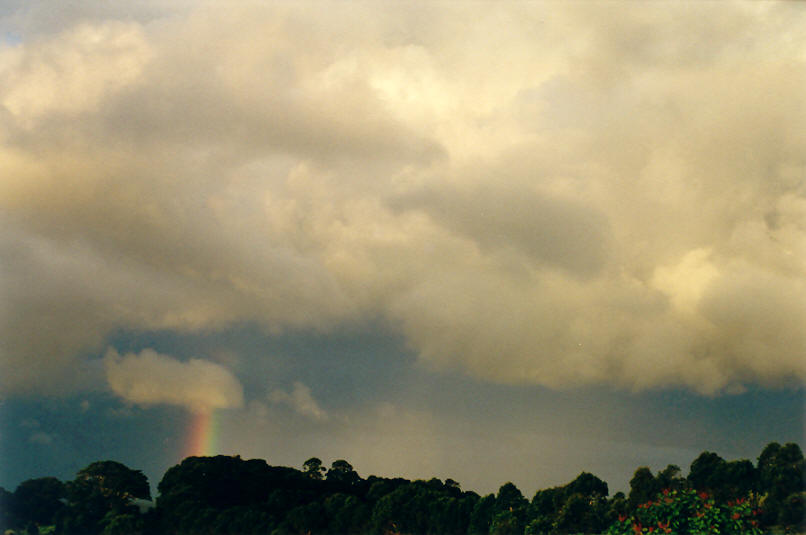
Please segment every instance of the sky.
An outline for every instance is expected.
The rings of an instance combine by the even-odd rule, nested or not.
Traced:
[[[800,3],[438,2],[270,2],[122,1],[46,2],[0,1],[0,484],[11,490],[24,479],[53,475],[67,481],[93,460],[113,459],[145,472],[154,488],[166,469],[192,454],[229,454],[299,468],[307,458],[347,459],[361,475],[454,478],[467,490],[488,493],[511,480],[528,496],[589,470],[623,491],[636,467],[688,466],[701,451],[715,451],[727,459],[755,458],[769,441],[804,443],[806,335],[806,5]]]

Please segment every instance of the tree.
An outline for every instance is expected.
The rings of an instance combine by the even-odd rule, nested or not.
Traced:
[[[656,481],[651,471],[648,467],[639,467],[635,472],[633,477],[630,482],[629,502],[632,508],[636,508],[640,504],[650,501],[658,491]]]
[[[331,467],[326,474],[326,480],[337,484],[343,487],[351,487],[360,480],[358,473],[353,469],[352,465],[345,460],[337,460],[332,463]]]
[[[804,491],[804,459],[802,451],[797,444],[789,443],[782,447],[777,443],[770,443],[764,449],[758,459],[758,474],[761,491],[769,493],[777,499],[781,499],[793,493]]]
[[[758,489],[758,476],[757,471],[750,460],[743,459],[729,462],[723,465],[722,486],[716,492],[718,498],[724,500],[733,500],[747,496],[750,492]]]
[[[725,484],[726,466],[726,461],[717,454],[712,452],[704,451],[692,462],[689,474],[687,478],[692,487],[698,490],[704,490],[715,491],[721,488]]]
[[[313,457],[306,461],[303,465],[303,473],[307,475],[310,478],[316,480],[323,480],[323,475],[327,470],[322,466],[322,462],[319,458]]]
[[[0,487],[0,532],[5,533],[6,530],[12,528],[15,524],[15,520],[12,513],[14,494],[2,487]]]
[[[555,531],[561,533],[587,533],[600,532],[604,520],[600,520],[595,506],[596,502],[581,494],[572,494],[568,498],[560,511],[554,524]]]
[[[327,520],[328,527],[327,532],[345,535],[361,533],[369,522],[371,513],[368,507],[355,496],[341,493],[328,495],[323,504]]]
[[[596,498],[608,497],[609,491],[607,483],[591,473],[586,472],[582,472],[577,478],[565,487],[565,492],[568,497],[574,494],[580,494],[587,497]]]
[[[140,471],[131,469],[120,463],[113,461],[102,461],[93,463],[78,472],[77,477],[66,485],[68,505],[63,517],[64,529],[67,533],[90,535],[99,534],[104,528],[104,518],[111,519],[118,515],[139,515],[139,510],[131,503],[135,498],[150,500],[150,490],[146,476]]]
[[[98,491],[111,500],[126,504],[135,498],[151,500],[150,490],[147,478],[142,471],[130,469],[123,464],[115,461],[101,461],[92,463],[77,473],[77,477],[71,484],[74,492],[77,488],[90,488]]]
[[[500,487],[495,500],[494,513],[491,519],[490,528],[490,533],[498,535],[508,535],[518,533],[523,533],[524,525],[526,514],[526,509],[529,504],[528,500],[524,497],[519,489],[512,482],[508,482]]]
[[[562,506],[565,500],[565,495],[563,487],[554,487],[556,488],[545,489],[537,491],[531,503],[535,516],[553,516]]]
[[[53,477],[43,477],[45,478],[30,479],[19,484],[14,493],[13,502],[14,514],[20,524],[25,525],[32,522],[36,525],[41,526],[54,524],[56,517],[65,507],[63,502],[66,492],[64,483]]]
[[[789,443],[784,446],[774,442],[767,445],[763,450],[758,459],[757,470],[759,491],[764,494],[763,503],[763,521],[767,526],[779,522],[788,522],[794,513],[784,511],[797,511],[799,500],[798,495],[804,492],[804,460],[802,451],[797,444]]]
[[[512,483],[509,482],[500,487],[496,498],[495,507],[496,511],[513,511],[523,509],[528,505],[528,501],[524,497],[519,489]]]
[[[801,534],[806,527],[806,493],[800,492],[789,495],[780,506],[777,519],[779,524],[786,526],[795,526]]]
[[[326,526],[326,521],[325,510],[319,502],[312,502],[302,506],[298,506],[290,510],[286,515],[285,520],[292,528],[297,533],[304,534],[317,533],[322,531]]]
[[[683,488],[685,481],[681,475],[681,468],[678,466],[670,463],[666,468],[659,472],[656,477],[657,486],[660,490],[664,489],[675,490],[679,490]]]
[[[491,521],[489,535],[519,535],[523,533],[524,529],[522,525],[522,521],[515,512],[508,510],[496,512]]]
[[[144,527],[144,519],[139,515],[128,513],[117,514],[114,512],[109,512],[102,521],[103,527],[102,535],[137,535],[143,533]]]
[[[469,535],[486,535],[489,531],[495,507],[496,499],[493,494],[489,494],[478,501],[475,505],[471,513],[468,531]]]

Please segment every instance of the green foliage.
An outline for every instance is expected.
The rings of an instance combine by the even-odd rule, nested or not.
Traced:
[[[120,463],[113,461],[102,461],[93,463],[78,472],[77,477],[66,485],[67,507],[60,516],[59,522],[65,534],[88,535],[100,534],[111,524],[118,527],[119,523],[112,523],[116,516],[139,515],[139,511],[132,503],[134,499],[150,500],[150,490],[146,476],[140,471],[131,469]],[[121,518],[120,522],[129,521]]]
[[[471,513],[468,529],[468,535],[481,535],[488,534],[493,515],[496,500],[494,495],[490,494],[480,499],[475,505]]]
[[[313,457],[306,461],[303,465],[303,471],[306,475],[312,479],[319,480],[323,479],[323,475],[326,470],[322,465],[322,462],[319,458]]]
[[[663,470],[658,473],[656,477],[656,484],[659,489],[679,490],[685,486],[685,479],[680,476],[681,472],[681,468],[675,464],[670,464]]]
[[[706,451],[700,454],[692,463],[690,468],[690,472],[687,479],[693,488],[699,490],[712,490],[720,487],[724,479],[725,467],[726,461],[715,453]]]
[[[62,501],[65,497],[66,491],[64,483],[53,477],[45,477],[24,481],[18,486],[13,494],[12,502],[13,512],[17,525],[25,525],[32,523],[39,525],[46,525],[53,524],[57,515],[61,513],[65,506]]]
[[[111,512],[106,515],[102,521],[103,528],[102,535],[139,535],[143,533],[144,527],[144,520],[140,515],[132,513],[124,513],[120,514]]]
[[[778,523],[786,525],[798,524],[803,525],[803,518],[797,518],[797,496],[802,494],[806,489],[804,485],[804,459],[802,451],[797,444],[789,443],[783,446],[774,442],[767,445],[759,456],[757,467],[759,492],[762,496],[762,526],[771,526]],[[788,500],[794,495],[793,501]]]
[[[579,476],[565,486],[541,490],[536,493],[528,509],[525,533],[532,534],[554,533],[559,534],[583,532],[599,532],[608,522],[608,504],[606,498],[609,491],[606,483],[594,475],[583,471]]]
[[[697,491],[693,489],[675,490],[664,489],[654,500],[639,505],[633,516],[621,515],[607,531],[607,535],[618,535],[660,533],[671,533],[679,535],[702,535],[711,534],[734,535],[752,535],[761,533],[758,519],[759,511],[751,506],[750,499],[741,499],[724,503],[717,503],[711,495],[703,491]]]
[[[648,501],[659,491],[656,480],[651,471],[648,467],[638,467],[629,483],[630,485],[629,499],[630,505],[634,508],[640,504]]]
[[[355,496],[341,493],[337,493],[328,496],[324,501],[324,509],[327,520],[328,531],[332,533],[337,533],[345,535],[351,535],[363,532],[370,520],[371,512],[369,508],[365,503]]]
[[[608,501],[608,483],[585,471],[566,485],[537,491],[530,503],[512,482],[503,484],[498,491],[483,498],[472,492],[463,492],[456,481],[391,479],[371,476],[363,480],[346,460],[336,460],[323,478],[322,460],[313,457],[303,463],[302,470],[268,465],[264,460],[244,460],[237,456],[191,457],[168,470],[160,482],[156,507],[142,514],[138,507],[150,494],[144,474],[112,461],[92,463],[66,485],[51,477],[25,481],[12,493],[0,488],[1,527],[20,533],[64,535],[298,535],[561,535],[605,533],[614,535],[650,533],[752,535],[767,527],[777,532],[805,529],[806,493],[803,482],[804,457],[798,445],[772,443],[763,449],[756,467],[749,460],[726,461],[713,452],[704,452],[693,461],[688,478],[680,477],[680,467],[669,465],[655,476],[648,467],[639,467],[631,479],[629,497],[619,491]]]
[[[13,494],[4,488],[0,486],[0,532],[4,532],[12,527],[14,520],[12,517],[12,512]]]
[[[790,495],[784,500],[779,509],[778,518],[778,523],[782,525],[795,526],[801,532],[806,531],[806,492],[798,492]]]
[[[337,460],[332,463],[331,467],[326,474],[326,480],[342,487],[349,487],[355,484],[361,479],[350,463],[344,460]]]
[[[506,535],[519,534],[523,533],[527,510],[529,503],[518,488],[513,483],[509,482],[500,487],[493,506],[493,513],[490,519],[489,533],[497,535]]]
[[[490,535],[518,535],[524,532],[522,524],[522,520],[517,513],[509,510],[507,510],[496,513],[492,519],[489,531]]]

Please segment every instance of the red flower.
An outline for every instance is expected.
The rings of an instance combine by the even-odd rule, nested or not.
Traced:
[[[619,522],[624,522],[627,518],[627,516],[625,515],[619,514],[619,518],[618,516]]]
[[[731,518],[734,520],[738,520],[739,519],[741,515],[738,513],[734,513]]]
[[[698,494],[698,495],[701,499],[705,500],[709,498],[709,494],[708,493],[704,491],[700,491]]]
[[[634,523],[632,526],[633,531],[637,534],[641,534],[643,529],[640,523]]]
[[[668,488],[664,488],[662,491],[662,492],[664,496],[668,496],[670,491]]]

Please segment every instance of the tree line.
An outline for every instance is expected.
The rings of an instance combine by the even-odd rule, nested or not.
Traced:
[[[260,459],[245,460],[237,456],[189,457],[167,471],[159,483],[157,499],[152,503],[147,476],[116,461],[96,461],[78,472],[74,480],[63,482],[51,476],[24,481],[12,492],[0,487],[0,531],[9,534],[98,535],[366,535],[418,534],[429,535],[498,535],[664,533],[759,533],[770,530],[804,530],[804,456],[798,444],[769,443],[754,463],[748,460],[727,461],[714,452],[703,452],[692,463],[686,476],[673,464],[655,474],[647,467],[638,468],[631,479],[629,492],[609,496],[608,483],[585,471],[566,485],[540,490],[529,501],[512,482],[503,484],[496,494],[482,495],[462,489],[454,479],[411,480],[373,476],[362,478],[346,460],[336,460],[327,469],[319,458],[307,459],[300,469],[271,465]]]

